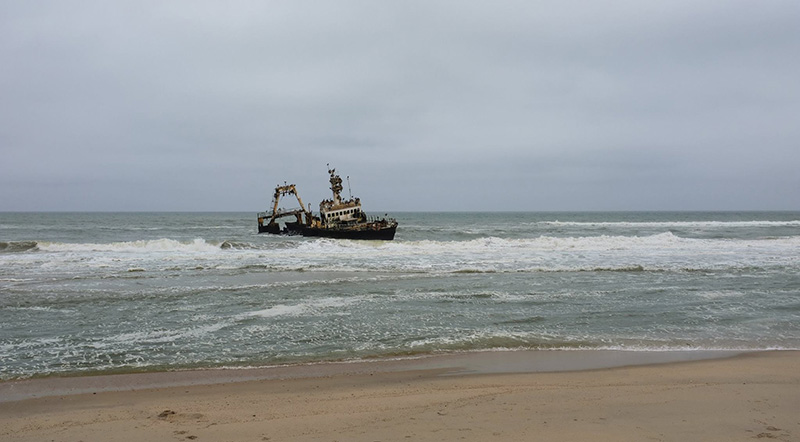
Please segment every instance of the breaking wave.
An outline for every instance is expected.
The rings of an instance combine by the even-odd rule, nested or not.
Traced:
[[[222,249],[219,245],[208,243],[205,239],[199,238],[188,241],[179,241],[171,239],[163,238],[162,239],[129,241],[123,242],[101,243],[65,243],[39,242],[38,246],[40,250],[50,252],[122,252],[126,253],[149,252],[216,252]]]
[[[742,249],[765,249],[786,250],[800,246],[800,236],[762,239],[708,239],[682,238],[670,232],[646,236],[607,236],[565,237],[543,236],[535,238],[512,239],[495,237],[487,237],[458,241],[440,241],[432,240],[410,241],[397,241],[389,243],[362,243],[355,241],[317,240],[304,242],[297,247],[295,253],[335,253],[341,256],[358,256],[367,253],[375,255],[391,255],[395,256],[408,255],[420,256],[442,254],[472,254],[490,258],[502,253],[569,252],[591,251],[630,252],[654,252],[660,250],[734,251]]]
[[[594,226],[617,227],[653,227],[670,228],[674,227],[693,228],[712,228],[749,227],[800,227],[800,220],[791,220],[787,221],[642,221],[628,222],[622,221],[610,222],[588,221],[541,221],[532,223],[536,225],[553,226],[570,226],[587,227]]]
[[[0,242],[0,253],[17,253],[38,250],[38,243],[35,241],[12,241],[10,242]]]
[[[800,244],[800,236],[754,239],[714,239],[682,238],[670,232],[643,236],[596,236],[517,238],[484,237],[457,241],[425,240],[384,242],[297,238],[259,238],[255,241],[242,240],[211,241],[201,238],[190,240],[160,239],[106,243],[66,243],[23,241],[0,244],[6,262],[33,265],[31,255],[13,253],[38,252],[58,255],[38,259],[52,270],[78,271],[73,276],[80,277],[85,273],[77,267],[86,267],[96,279],[103,276],[102,269],[127,273],[159,271],[177,272],[203,270],[246,273],[275,272],[333,272],[446,273],[457,274],[563,272],[570,271],[611,272],[681,271],[749,268],[800,267],[800,257],[796,252]]]
[[[117,252],[122,253],[167,252],[218,253],[222,251],[241,252],[286,249],[292,254],[338,253],[342,256],[370,253],[386,254],[423,253],[494,253],[512,250],[543,251],[632,250],[651,250],[677,248],[708,248],[712,249],[746,247],[800,247],[800,236],[748,239],[721,239],[685,238],[668,231],[651,235],[637,236],[617,236],[609,235],[560,237],[556,236],[541,236],[533,238],[504,238],[492,236],[459,240],[423,240],[409,241],[397,240],[392,242],[358,241],[319,238],[311,239],[298,237],[276,241],[265,241],[259,242],[224,240],[217,241],[200,238],[189,240],[177,240],[168,238],[104,243],[73,243],[38,241],[22,241],[0,242],[0,253],[13,253],[34,251],[53,252]]]

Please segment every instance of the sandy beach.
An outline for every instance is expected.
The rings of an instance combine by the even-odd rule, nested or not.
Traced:
[[[638,361],[628,361],[613,352],[504,352],[427,358],[420,360],[318,365],[247,370],[218,370],[25,380],[0,384],[0,439],[20,441],[127,441],[156,440],[245,441],[317,440],[322,441],[478,440],[551,440],[668,441],[796,440],[800,439],[800,351],[751,353],[715,359],[689,361],[674,353],[666,362],[635,356]],[[607,368],[609,357],[629,366]],[[552,371],[552,364],[561,364],[562,371]]]

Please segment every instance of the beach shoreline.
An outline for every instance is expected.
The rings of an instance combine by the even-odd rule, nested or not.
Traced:
[[[92,373],[85,375],[75,373],[65,376],[49,376],[0,382],[0,403],[41,397],[103,392],[135,390],[254,381],[281,380],[370,374],[405,371],[425,371],[434,370],[443,375],[498,374],[577,371],[700,360],[728,358],[751,352],[740,350],[676,350],[654,351],[600,350],[502,350],[459,352],[398,357],[259,366],[206,368],[120,373]]]
[[[795,417],[800,405],[800,351],[729,352],[623,352],[577,351],[481,352],[381,361],[368,361],[232,370],[213,370],[36,379],[0,383],[0,438],[24,440],[232,440],[526,440],[534,436],[553,440],[746,440],[753,438],[792,440],[800,435],[800,420]]]

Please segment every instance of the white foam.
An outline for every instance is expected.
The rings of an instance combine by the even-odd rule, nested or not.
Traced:
[[[139,331],[119,334],[109,337],[102,342],[95,343],[95,346],[99,348],[105,347],[109,343],[166,343],[173,342],[183,338],[196,338],[214,332],[231,325],[231,321],[221,321],[214,323],[186,329],[176,330]]]
[[[800,220],[791,220],[787,221],[651,221],[627,222],[623,221],[615,222],[568,221],[544,221],[529,223],[533,225],[574,226],[585,227],[589,226],[606,227],[619,227],[623,228],[632,227],[648,227],[669,228],[673,227],[692,228],[719,228],[742,227],[789,227],[800,226]]]
[[[365,242],[323,239],[293,241],[294,247],[281,248],[279,253],[265,253],[261,248],[225,249],[199,238],[184,242],[168,239],[100,244],[41,243],[45,254],[12,254],[0,256],[0,262],[49,271],[80,272],[82,268],[96,272],[133,275],[130,270],[145,270],[140,277],[152,277],[165,270],[174,271],[198,269],[255,273],[264,271],[289,272],[303,271],[357,274],[382,272],[395,273],[463,273],[597,271],[659,271],[714,270],[736,268],[800,267],[800,236],[756,239],[709,239],[683,238],[669,232],[644,236],[591,236],[569,237],[547,236],[514,239],[489,237],[458,241],[422,241]]]
[[[431,272],[515,272],[615,270],[626,271],[657,270],[699,270],[766,266],[771,265],[800,265],[800,256],[795,252],[800,245],[800,237],[788,237],[765,239],[702,239],[682,238],[670,232],[645,236],[609,236],[563,237],[544,236],[536,238],[510,239],[494,237],[480,238],[462,241],[399,241],[375,244],[352,241],[318,240],[303,242],[298,248],[282,250],[280,254],[259,256],[259,264],[278,270],[349,271],[355,272],[374,271],[426,273]]]
[[[54,308],[47,306],[10,306],[3,308],[8,310],[23,311],[49,312],[57,313],[75,313],[75,310],[69,309],[64,309]]]
[[[743,292],[739,291],[729,290],[718,290],[714,291],[703,291],[696,294],[699,297],[707,299],[722,299],[727,298],[740,297],[745,296]]]
[[[304,303],[292,305],[280,304],[265,309],[244,313],[236,316],[237,319],[242,319],[250,317],[259,317],[268,318],[282,316],[300,316],[306,314],[318,314],[320,311],[328,309],[336,309],[350,305],[361,301],[364,297],[339,298],[333,297],[314,300]]]
[[[156,252],[220,252],[220,247],[206,242],[203,238],[197,238],[191,241],[183,242],[166,238],[151,240],[143,240],[124,242],[102,243],[63,243],[39,242],[39,250],[53,252],[118,252],[133,253]]]
[[[408,242],[398,242],[386,244],[385,250],[395,253],[410,253],[417,254],[421,252],[435,253],[440,252],[489,252],[518,249],[546,251],[587,250],[609,250],[648,247],[672,247],[678,245],[695,243],[702,240],[681,238],[670,232],[666,232],[643,237],[633,236],[615,236],[563,237],[543,236],[536,238],[512,239],[493,237],[486,237],[463,241],[436,241],[428,240]]]
[[[286,305],[280,304],[269,308],[261,310],[246,313],[239,316],[239,318],[252,317],[256,316],[266,318],[281,316],[297,316],[307,311],[307,306],[303,305]]]

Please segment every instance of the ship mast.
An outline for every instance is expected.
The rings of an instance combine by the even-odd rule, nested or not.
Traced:
[[[335,206],[341,204],[341,198],[340,193],[343,189],[342,180],[339,176],[335,174],[335,169],[331,169],[328,164],[329,169],[328,170],[330,177],[331,189],[333,193],[333,201]]]

